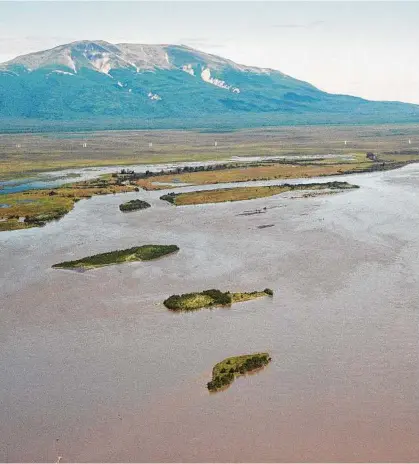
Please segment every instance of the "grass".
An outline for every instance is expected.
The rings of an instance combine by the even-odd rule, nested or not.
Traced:
[[[120,211],[124,212],[128,212],[133,211],[144,209],[151,207],[152,206],[148,203],[144,201],[137,199],[136,200],[132,200],[122,204],[119,207]]]
[[[376,125],[348,126],[343,125],[307,126],[284,126],[227,131],[222,133],[174,130],[141,130],[82,132],[45,133],[41,134],[33,133],[2,135],[0,147],[0,179],[8,179],[31,175],[41,172],[82,167],[161,163],[179,161],[196,161],[228,159],[233,156],[321,155],[329,153],[351,155],[362,152],[364,159],[366,151],[373,151],[380,155],[388,152],[391,159],[396,160],[402,155],[410,160],[419,160],[419,127],[415,124]],[[407,144],[409,138],[413,140],[412,146]],[[213,147],[215,139],[218,143],[218,148]],[[153,142],[153,148],[149,149],[149,142]],[[83,142],[87,142],[87,147],[83,148]],[[347,146],[342,142],[348,140]]]
[[[1,203],[9,206],[0,209],[0,231],[13,230],[26,228],[43,226],[48,222],[59,219],[73,209],[75,203],[84,198],[90,198],[96,195],[103,195],[121,193],[133,191],[138,187],[130,185],[123,185],[118,183],[118,178],[109,177],[96,179],[64,185],[63,187],[47,190],[32,190],[23,192],[1,195],[0,198]]]
[[[103,253],[87,257],[77,260],[64,262],[53,265],[52,268],[71,269],[80,269],[85,270],[116,264],[120,264],[130,262],[152,260],[177,251],[180,249],[175,245],[143,245],[143,246]]]
[[[244,355],[227,358],[215,365],[212,372],[212,380],[206,384],[209,391],[214,392],[228,387],[234,380],[238,376],[260,369],[268,364],[271,360],[269,353],[263,352],[261,353],[256,353],[248,355]]]
[[[269,295],[273,296],[273,291],[269,289],[259,292],[258,291],[250,292],[238,293],[222,292],[216,289],[206,290],[206,291],[190,293],[179,295],[173,295],[166,299],[163,303],[167,308],[173,311],[194,311],[199,309],[208,307],[225,306],[235,303],[247,301]]]
[[[286,184],[274,186],[246,187],[197,191],[177,194],[175,193],[164,195],[160,198],[177,206],[186,205],[191,205],[232,201],[238,201],[254,199],[272,196],[289,191],[300,190],[298,191],[336,190],[340,190],[358,188],[358,186],[350,184],[346,182],[326,182],[328,183],[290,184]]]
[[[205,185],[221,183],[241,182],[297,178],[305,178],[343,174],[351,172],[360,172],[371,169],[372,162],[359,162],[341,164],[337,163],[333,164],[326,164],[319,161],[319,163],[306,165],[302,164],[282,163],[269,164],[220,170],[198,172],[179,174],[168,174],[160,176],[156,176],[139,181],[138,185],[147,190],[156,190],[168,188],[164,185],[156,185],[155,182],[163,184],[170,184],[175,182],[196,185]]]

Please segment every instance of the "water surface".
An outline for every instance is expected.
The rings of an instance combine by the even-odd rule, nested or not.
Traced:
[[[337,195],[296,200],[283,195],[244,202],[175,207],[158,199],[165,191],[104,196],[80,201],[66,217],[42,228],[0,233],[1,314],[0,335],[0,460],[5,461],[55,461],[60,454],[64,461],[198,462],[341,461],[419,461],[419,371],[418,367],[419,326],[419,235],[419,165],[410,165],[400,170],[320,179],[356,182],[362,188]],[[151,242],[180,245],[180,253],[156,261],[107,267],[83,273],[50,269],[54,263]],[[275,291],[274,297],[255,300],[225,309],[205,310],[188,314],[172,314],[161,303],[170,294],[213,288],[236,291],[252,291],[267,287]],[[228,390],[210,395],[205,387],[214,364],[227,356],[269,350],[274,361],[259,374],[238,378]],[[127,214],[119,213],[118,204],[132,198],[146,199],[153,208]],[[267,206],[266,214],[245,216],[240,213]]]

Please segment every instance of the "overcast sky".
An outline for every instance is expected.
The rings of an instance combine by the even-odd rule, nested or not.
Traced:
[[[72,41],[86,39],[100,39],[112,42],[161,43],[184,44],[246,64],[277,69],[292,76],[310,82],[325,91],[355,95],[371,99],[394,100],[419,103],[419,2],[223,2],[192,1],[188,2],[121,2],[65,2],[12,1],[0,3],[0,61],[5,61],[19,55],[48,48]]]

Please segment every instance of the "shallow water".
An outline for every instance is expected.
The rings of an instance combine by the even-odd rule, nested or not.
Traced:
[[[419,461],[419,371],[418,367],[419,237],[419,165],[410,165],[400,170],[334,178],[362,185],[358,190],[318,198],[292,199],[284,195],[244,202],[175,207],[158,199],[165,191],[105,196],[80,201],[66,217],[43,228],[0,233],[1,316],[0,331],[0,460],[5,461],[55,461],[60,454],[67,461]],[[175,243],[181,252],[157,261],[113,266],[83,273],[50,269],[53,263],[145,243]],[[172,314],[161,303],[169,294],[214,288],[249,291],[270,287],[275,291],[275,296],[235,305],[230,309],[205,310],[188,314]],[[260,373],[237,379],[227,391],[209,395],[205,387],[214,364],[227,356],[269,350],[274,361]],[[151,209],[125,214],[118,212],[120,202],[139,197],[153,204]],[[266,214],[240,215],[267,206]],[[260,229],[265,223],[275,226]]]

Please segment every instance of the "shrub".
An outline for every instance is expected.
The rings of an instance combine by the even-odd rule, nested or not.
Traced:
[[[143,209],[149,208],[151,205],[148,203],[144,201],[138,199],[136,200],[132,200],[122,204],[119,207],[120,211],[125,212],[133,211]]]

